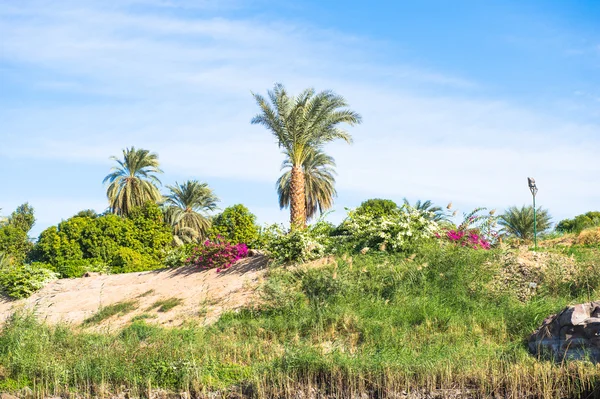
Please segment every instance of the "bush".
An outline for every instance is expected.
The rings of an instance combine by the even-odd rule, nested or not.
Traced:
[[[273,225],[267,228],[265,233],[269,238],[266,243],[265,248],[270,254],[273,261],[277,264],[282,264],[301,263],[320,258],[332,252],[334,238],[329,236],[334,227],[324,221],[320,221],[304,229],[295,229],[287,231],[277,225]]]
[[[28,203],[21,205],[13,212],[9,218],[3,219],[3,223],[0,223],[0,251],[12,256],[18,262],[23,262],[33,246],[28,237],[28,233],[35,223],[34,210]]]
[[[249,211],[244,205],[239,204],[225,208],[223,212],[215,217],[213,221],[210,236],[213,240],[218,236],[227,241],[234,244],[241,243],[245,243],[249,244],[258,238],[259,233],[256,223],[256,216]]]
[[[560,232],[567,233],[578,233],[588,228],[596,227],[600,226],[600,212],[596,211],[592,211],[584,214],[579,215],[572,219],[565,219],[559,222],[556,226],[556,230]]]
[[[189,243],[184,245],[174,247],[168,251],[163,261],[164,265],[168,267],[178,267],[186,265],[186,260],[191,257],[193,250],[198,244],[194,243]]]
[[[497,219],[494,215],[493,211],[488,214],[479,213],[486,210],[486,208],[477,208],[464,216],[464,221],[458,227],[452,228],[446,228],[442,234],[436,234],[437,237],[447,242],[469,248],[490,250],[492,243],[496,242],[498,234],[496,230]]]
[[[17,299],[29,297],[30,295],[44,286],[49,282],[58,278],[58,274],[46,268],[39,264],[21,264],[5,267],[0,270],[0,290],[6,295],[12,298]]]
[[[397,204],[393,201],[388,199],[370,199],[361,203],[361,204],[355,211],[355,215],[368,215],[372,217],[384,217],[396,214],[399,212],[399,208]]]
[[[412,250],[426,241],[434,238],[434,235],[440,231],[440,227],[437,222],[433,221],[425,211],[418,210],[409,206],[404,206],[401,211],[384,216],[376,217],[355,211],[350,211],[347,218],[342,224],[342,230],[346,231],[346,239],[353,243],[355,248],[364,252],[372,248],[377,250],[395,252]]]
[[[31,254],[29,259],[51,264],[53,269],[60,272],[64,277],[78,277],[86,271],[105,265],[111,266],[114,272],[128,272],[154,269],[158,267],[172,239],[170,229],[162,222],[162,213],[156,204],[149,203],[141,207],[134,209],[126,219],[112,214],[94,217],[87,212],[82,213],[47,229],[42,232]],[[126,262],[132,262],[129,266]]]
[[[158,269],[162,267],[162,264],[155,259],[148,255],[143,254],[133,249],[125,247],[121,247],[118,251],[111,265],[111,271],[114,273],[128,273],[145,271]]]
[[[596,228],[587,229],[582,231],[577,238],[577,244],[582,245],[600,245],[600,227]]]
[[[216,268],[218,273],[219,272],[230,267],[240,259],[246,257],[248,254],[248,247],[244,243],[232,244],[226,241],[214,242],[207,240],[202,244],[194,248],[193,248],[191,256],[186,260],[186,264],[195,266],[204,269],[211,269]]]

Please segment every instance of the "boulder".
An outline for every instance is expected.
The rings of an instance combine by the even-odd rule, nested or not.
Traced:
[[[565,307],[559,314],[548,316],[539,328],[532,333],[528,341],[529,351],[538,357],[549,358],[558,362],[565,360],[582,360],[587,359],[600,364],[600,301]]]

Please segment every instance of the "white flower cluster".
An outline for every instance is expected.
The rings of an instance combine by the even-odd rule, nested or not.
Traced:
[[[378,246],[380,250],[399,251],[406,250],[423,240],[431,239],[441,230],[439,224],[432,220],[432,215],[428,212],[422,211],[405,205],[400,212],[383,216],[373,217],[367,214],[358,214],[354,211],[350,211],[347,219],[344,223],[346,230],[353,239],[371,246]]]

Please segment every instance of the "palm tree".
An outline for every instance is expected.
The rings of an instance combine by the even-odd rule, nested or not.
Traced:
[[[523,239],[533,239],[534,233],[534,217],[533,206],[530,205],[519,208],[515,206],[509,207],[499,218],[498,222],[503,228],[503,232],[508,235]],[[537,218],[537,231],[541,233],[549,229],[551,225],[551,217],[548,212],[548,210],[542,209],[541,207],[536,210]]]
[[[274,89],[268,92],[270,103],[261,95],[252,93],[260,109],[260,113],[252,119],[251,124],[261,124],[273,133],[287,158],[291,166],[290,187],[290,219],[292,228],[306,226],[307,215],[304,172],[302,166],[311,153],[321,150],[322,146],[339,138],[351,144],[351,135],[337,126],[343,123],[354,125],[361,122],[361,116],[357,113],[346,108],[347,104],[344,98],[331,91],[323,91],[316,94],[314,89],[306,89],[297,96],[289,96],[282,84],[275,84]]]
[[[302,168],[304,175],[305,187],[305,200],[306,216],[308,220],[312,219],[318,212],[321,214],[332,207],[333,199],[337,194],[335,187],[335,161],[332,157],[320,151],[312,151],[305,159]],[[279,199],[279,204],[281,209],[290,207],[290,198],[291,174],[292,164],[289,158],[283,162],[281,169],[287,169],[277,181],[277,188]]]
[[[163,199],[157,187],[161,182],[155,175],[163,171],[159,168],[158,155],[147,150],[131,148],[123,149],[123,160],[119,159],[114,156],[110,158],[119,164],[111,169],[111,173],[104,178],[103,183],[108,183],[107,193],[110,211],[122,216],[126,216],[134,207],[143,205],[146,201],[159,202]]]
[[[167,186],[171,193],[165,197],[166,212],[165,213],[165,221],[173,227],[174,235],[184,241],[191,241],[206,235],[211,223],[206,212],[215,210],[217,208],[216,204],[219,200],[206,183],[201,183],[196,180],[189,180],[181,184],[175,183],[175,186]]]
[[[412,206],[409,201],[404,197],[403,201],[405,205],[411,207],[415,209],[423,212],[427,215],[430,215],[430,219],[437,222],[448,220],[442,208],[434,205],[430,200],[423,201],[419,200]]]

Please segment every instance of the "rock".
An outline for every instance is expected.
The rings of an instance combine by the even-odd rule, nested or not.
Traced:
[[[596,363],[600,363],[600,301],[565,307],[566,308],[558,314],[547,317],[539,328],[532,333],[528,342],[529,351],[539,357],[549,358],[558,362],[565,360],[581,360],[588,359]]]
[[[19,399],[19,398],[13,395],[6,393],[1,393],[0,395],[0,399]]]
[[[103,274],[98,272],[93,272],[87,271],[89,272],[84,273],[82,277],[91,277],[100,276]]]

